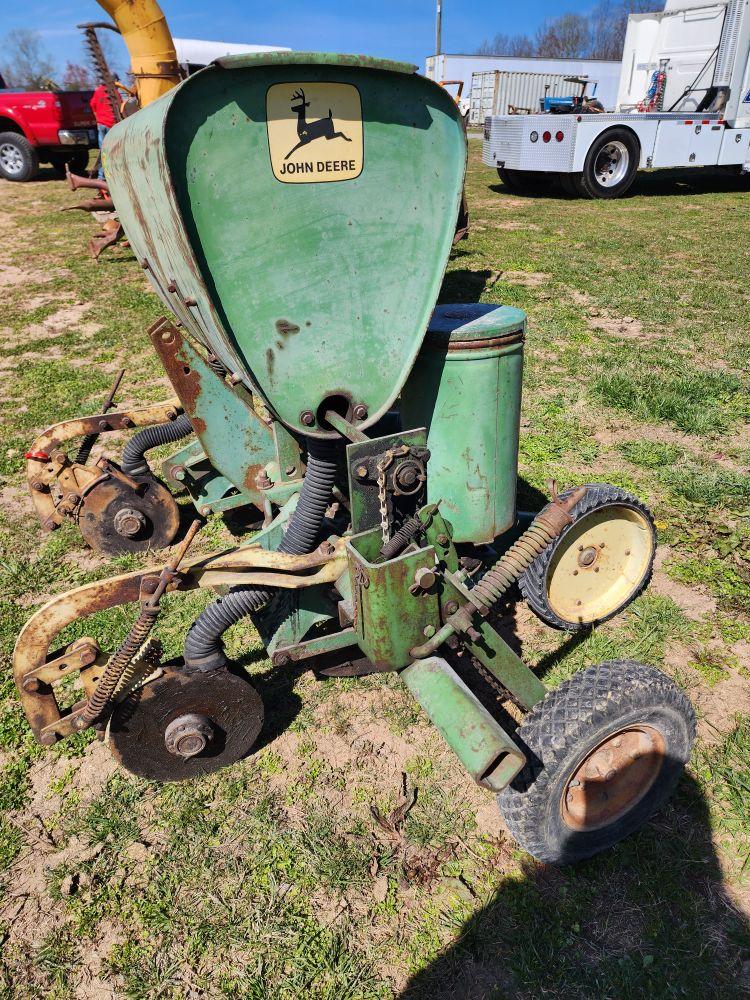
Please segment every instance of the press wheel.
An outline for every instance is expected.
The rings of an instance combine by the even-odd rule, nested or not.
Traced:
[[[656,548],[656,534],[652,515],[645,505],[624,490],[605,484],[588,485],[586,494],[570,512],[574,522],[540,553],[519,580],[521,590],[530,607],[541,620],[552,627],[573,632],[607,620],[621,612],[643,591],[651,576]]]
[[[261,731],[264,715],[261,697],[247,679],[224,668],[208,672],[189,672],[174,668],[164,668],[162,675],[131,694],[114,710],[107,727],[106,740],[114,756],[122,766],[135,775],[155,781],[179,781],[211,773],[240,760],[249,752]]]
[[[112,476],[96,483],[83,499],[79,515],[79,526],[84,539],[92,549],[113,555],[165,548],[175,539],[180,523],[179,509],[169,490],[152,476],[144,477],[141,491],[136,491],[126,483]]]
[[[654,668],[630,661],[611,661],[589,667],[547,694],[525,718],[514,736],[526,753],[528,764],[498,798],[501,812],[513,837],[534,857],[549,864],[569,863],[599,853],[637,830],[664,804],[676,785],[695,739],[695,715],[687,697],[669,677]]]

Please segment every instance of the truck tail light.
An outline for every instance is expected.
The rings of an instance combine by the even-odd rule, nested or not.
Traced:
[[[545,143],[549,143],[551,139],[551,134],[549,131],[545,131],[542,136],[542,138]]]
[[[562,142],[564,138],[564,133],[560,130],[555,133],[555,138],[557,142]]]

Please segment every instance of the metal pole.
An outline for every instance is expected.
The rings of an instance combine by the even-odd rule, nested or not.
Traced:
[[[441,54],[441,39],[442,17],[442,0],[437,0],[436,15],[436,42],[435,53],[437,57]],[[437,63],[436,65],[436,72],[437,70]]]

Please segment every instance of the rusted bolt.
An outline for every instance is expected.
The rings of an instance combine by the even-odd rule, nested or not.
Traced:
[[[312,426],[315,422],[315,418],[313,412],[310,410],[302,410],[299,418],[301,423],[305,426]]]
[[[200,514],[203,516],[208,516],[212,513],[212,509],[210,505],[205,505],[200,508]]]
[[[427,590],[434,585],[436,578],[435,572],[427,567],[423,567],[416,570],[414,577],[414,582],[420,589]]]
[[[584,547],[582,544],[578,546],[578,550],[579,552],[583,552],[584,551]]]
[[[447,615],[452,615],[458,611],[458,602],[454,600],[450,600],[446,602],[444,610]]]
[[[161,337],[162,342],[167,343],[172,343],[174,336],[171,330],[168,329],[162,332]]]
[[[184,299],[185,305],[190,307],[197,306],[197,300],[193,297],[188,297]]]
[[[186,477],[186,471],[184,466],[175,466],[171,473],[172,478],[178,481],[183,481]]]
[[[481,638],[481,634],[472,624],[466,630],[466,634],[472,642],[478,642]]]
[[[357,404],[353,410],[353,415],[355,419],[359,420],[363,420],[367,418],[368,414],[368,407],[364,404]]]
[[[285,666],[290,662],[290,658],[288,654],[283,652],[281,653],[274,653],[272,660],[274,666]]]
[[[434,626],[428,623],[423,630],[423,634],[426,638],[430,638],[435,635],[436,630]]]
[[[270,488],[274,485],[272,480],[271,480],[264,469],[257,476],[255,481],[256,487],[260,490],[266,490]]]
[[[53,453],[53,457],[54,461],[59,463],[63,463],[67,460],[67,456],[65,452],[61,450],[58,450]]]
[[[143,258],[141,262],[141,265],[142,269],[146,270],[150,270],[150,265],[149,261],[145,258]]]
[[[573,570],[573,571],[572,575],[577,576],[579,572],[578,570]]]
[[[80,496],[73,492],[66,495],[66,500],[72,503],[76,503],[80,500]]]
[[[153,594],[157,588],[159,580],[154,577],[145,577],[141,580],[140,589],[146,594]]]
[[[580,566],[585,567],[591,566],[596,560],[598,552],[595,546],[590,546],[586,548],[579,547],[579,553],[578,562]]]
[[[319,547],[319,552],[323,555],[332,555],[335,551],[335,546],[331,542],[326,540],[321,543]]]
[[[39,691],[41,687],[41,683],[39,679],[35,677],[26,677],[22,683],[23,690],[29,693],[35,693]]]
[[[123,416],[120,421],[122,428],[129,428],[135,426],[133,420],[127,416]]]
[[[34,481],[31,485],[33,490],[38,491],[45,491],[45,484],[39,481]]]
[[[296,470],[296,466],[294,465],[288,465],[285,469],[285,473],[287,476],[291,476],[295,474]]]
[[[359,479],[363,479],[367,478],[368,471],[365,465],[359,465],[356,470],[356,474]]]
[[[134,537],[146,526],[146,519],[142,512],[134,508],[128,507],[124,507],[119,510],[115,516],[113,524],[116,532],[122,536],[128,538]]]
[[[98,429],[101,431],[105,431],[109,429],[109,422],[105,420],[100,420],[98,423]]]
[[[177,288],[176,284],[174,280],[170,280],[167,286],[167,291],[171,293],[172,293],[176,292]]]
[[[177,412],[173,409],[171,409],[166,412],[166,418],[170,421],[174,421],[177,417]]]
[[[441,546],[447,546],[449,543],[449,538],[446,534],[442,533],[437,535],[436,539],[437,543]]]
[[[605,546],[605,542],[601,542],[600,544],[600,548],[604,548]]]
[[[167,727],[165,731],[164,740],[167,751],[184,759],[189,759],[201,753],[213,740],[215,733],[212,723],[206,716],[190,713],[174,719]]]
[[[598,567],[594,567],[594,572],[597,573],[600,571],[600,567],[596,566]]]
[[[631,554],[631,550],[625,550],[625,555],[628,556]]]

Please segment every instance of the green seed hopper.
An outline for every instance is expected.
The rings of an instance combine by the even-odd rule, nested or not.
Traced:
[[[670,794],[693,742],[694,720],[688,701],[662,673],[629,661],[597,664],[550,692],[499,632],[501,614],[518,587],[533,611],[550,627],[579,633],[622,611],[647,586],[656,549],[652,516],[640,501],[615,486],[595,482],[556,494],[536,515],[515,510],[525,317],[518,309],[480,303],[436,305],[454,239],[468,152],[460,115],[448,93],[404,64],[355,56],[275,53],[223,58],[112,129],[103,149],[108,184],[134,255],[173,318],[157,321],[148,333],[174,389],[174,398],[144,409],[113,409],[48,428],[27,453],[30,489],[47,530],[73,516],[87,542],[107,552],[139,552],[177,542],[166,564],[89,584],[54,599],[33,617],[19,637],[13,666],[21,698],[36,738],[46,746],[87,727],[100,728],[123,767],[158,781],[192,778],[238,760],[263,741],[263,702],[241,668],[227,659],[222,638],[238,620],[252,618],[275,668],[307,667],[328,678],[396,670],[476,782],[497,794],[510,831],[538,858],[557,861],[589,856],[637,828]],[[182,491],[201,516],[233,510],[260,529],[230,550],[203,556],[186,554],[202,522],[183,532],[173,491]],[[201,586],[219,594],[190,626],[181,659],[165,663],[157,635],[161,596]],[[140,606],[132,627],[117,648],[107,652],[90,636],[55,649],[53,640],[70,623],[132,601]],[[88,460],[94,436],[137,427],[120,460]],[[150,448],[179,441],[158,479],[145,456]],[[62,706],[57,682],[77,675],[83,696],[71,707]],[[78,436],[85,442],[72,459],[65,444]]]

